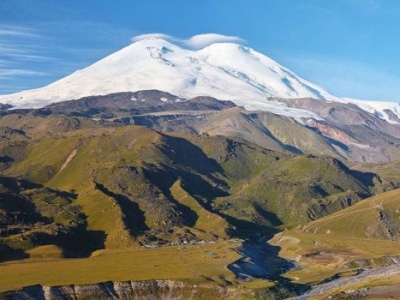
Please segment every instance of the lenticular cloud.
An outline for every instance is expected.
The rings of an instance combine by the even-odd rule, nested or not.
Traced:
[[[245,41],[239,37],[235,36],[230,36],[213,33],[195,35],[187,39],[182,39],[176,38],[172,36],[160,33],[152,33],[148,34],[144,34],[136,36],[132,38],[132,42],[136,42],[141,40],[150,39],[163,39],[168,41],[190,49],[197,50],[201,49],[215,43],[242,43]]]
[[[209,33],[207,34],[201,34],[193,36],[190,38],[184,41],[184,43],[188,45],[190,47],[196,49],[200,49],[216,43],[223,43],[227,42],[240,43],[244,42],[244,40],[238,37],[234,36],[229,36],[218,34],[213,33]]]

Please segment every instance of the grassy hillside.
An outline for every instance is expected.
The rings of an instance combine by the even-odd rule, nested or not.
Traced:
[[[87,230],[86,218],[77,204],[75,200],[76,196],[73,194],[52,189],[27,181],[6,177],[0,177],[0,260],[2,261],[20,257],[24,257],[28,256],[23,251],[44,245],[52,245],[57,248],[62,252],[61,256],[86,256],[102,245],[93,245],[90,241],[95,232]]]
[[[196,221],[192,228],[205,232],[204,233],[205,240],[211,238],[205,234],[209,231],[211,234],[215,234],[220,237],[227,237],[227,233],[230,227],[229,223],[222,217],[205,209],[202,205],[186,192],[182,186],[182,182],[179,180],[175,182],[171,188],[171,195],[178,201],[183,205],[187,206],[190,209],[196,214]]]
[[[397,257],[400,244],[400,223],[399,219],[400,211],[400,190],[394,190],[369,198],[350,207],[312,222],[297,227],[291,230],[280,233],[273,238],[272,242],[282,248],[281,255],[286,258],[295,259],[299,262],[302,268],[301,270],[288,272],[287,276],[302,282],[318,281],[338,273],[344,273],[350,270],[356,270],[363,267],[384,265],[391,262],[391,257]]]
[[[387,240],[400,240],[400,223],[399,219],[400,215],[400,191],[396,190],[390,192],[384,193],[368,199],[351,207],[305,225],[301,227],[301,232],[306,233],[328,233],[332,235],[347,236],[357,238],[373,238]]]
[[[266,150],[253,144],[218,136],[179,134],[170,135],[162,134],[147,128],[138,126],[112,127],[90,126],[37,137],[29,142],[3,172],[9,176],[22,178],[74,195],[76,204],[84,216],[87,230],[98,233],[91,242],[101,248],[123,248],[150,243],[167,243],[188,240],[216,239],[225,237],[248,229],[265,234],[274,232],[276,228],[290,227],[328,214],[353,204],[369,194],[368,188],[355,178],[347,167],[335,159],[310,156],[298,156]],[[18,142],[9,142],[8,147],[13,144]]]
[[[269,227],[290,227],[328,214],[353,204],[369,195],[368,188],[354,177],[351,171],[339,161],[331,158],[320,158],[312,156],[293,156],[258,149],[239,142],[230,142],[221,147],[222,152],[229,155],[219,154],[217,150],[209,154],[214,156],[224,170],[230,190],[230,196],[217,198],[213,204],[216,209],[232,217]]]
[[[229,238],[271,236],[278,231],[320,218],[352,205],[369,196],[372,182],[360,180],[360,173],[354,173],[337,159],[271,151],[239,138],[181,133],[161,133],[142,126],[120,126],[65,116],[33,116],[29,114],[25,117],[12,119],[15,129],[3,129],[7,139],[0,140],[0,170],[5,181],[0,193],[0,213],[6,216],[0,225],[3,233],[0,239],[0,252],[2,260],[29,258],[29,261],[14,262],[10,265],[0,265],[5,270],[28,280],[15,282],[20,286],[32,283],[33,278],[28,271],[33,268],[41,275],[47,267],[65,270],[65,281],[54,275],[54,281],[49,281],[40,275],[44,284],[64,284],[67,279],[75,283],[91,283],[104,280],[191,279],[229,284],[232,275],[224,267],[238,258],[234,245],[228,243]],[[119,275],[110,279],[105,273],[88,274],[93,265],[102,265],[108,273],[113,269]],[[75,261],[82,266],[82,278],[64,257],[91,257]],[[144,247],[154,248],[160,257],[154,257],[142,251]],[[135,270],[127,270],[120,262],[124,260],[134,262]],[[249,115],[244,117],[249,129],[258,122]],[[153,259],[165,267],[154,270],[147,264]],[[183,260],[177,263],[173,257],[178,250],[185,251],[190,247],[186,254],[178,253]],[[168,261],[176,262],[176,270],[162,260],[163,254]],[[4,288],[11,283],[4,279],[2,284]],[[378,236],[382,229],[378,228],[373,233]],[[220,256],[218,245],[224,245]],[[192,255],[201,255],[198,262]],[[207,259],[216,256],[214,262]]]
[[[172,196],[170,189],[179,178],[186,182],[194,182],[190,185],[210,186],[213,179],[213,173],[218,171],[218,165],[189,142],[181,138],[164,136],[151,130],[141,127],[130,126],[122,128],[106,128],[91,130],[78,130],[56,137],[39,139],[31,143],[26,150],[26,156],[6,170],[7,174],[24,178],[78,195],[76,203],[80,205],[87,218],[89,229],[103,231],[107,237],[106,247],[123,247],[131,245],[132,239],[146,243],[155,238],[163,240],[167,232],[173,237],[176,230],[176,238],[193,238],[197,235],[191,232],[185,233],[177,229],[186,226],[192,227],[196,224],[197,213],[190,206],[183,204]],[[224,230],[218,227],[218,233],[211,232],[211,236],[217,238]]]
[[[378,193],[395,189],[400,187],[400,174],[398,171],[400,167],[400,161],[395,161],[393,162],[380,164],[364,163],[365,164],[353,163],[351,164],[353,168],[359,170],[364,173],[364,176],[369,174],[369,177],[371,177],[371,174],[375,174],[374,179],[374,192]]]

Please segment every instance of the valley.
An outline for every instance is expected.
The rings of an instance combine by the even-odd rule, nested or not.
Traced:
[[[367,267],[378,267],[397,254],[398,226],[389,208],[396,205],[396,190],[369,200],[362,200],[382,191],[395,189],[400,179],[390,163],[381,164],[352,162],[347,166],[343,156],[331,157],[305,153],[279,140],[277,130],[272,137],[274,118],[281,126],[300,127],[288,119],[264,113],[270,131],[254,130],[254,116],[244,111],[232,111],[232,104],[204,98],[204,105],[192,100],[186,102],[177,115],[173,107],[137,126],[136,113],[125,111],[124,104],[112,108],[113,102],[101,98],[61,103],[41,109],[4,111],[0,122],[3,126],[3,138],[0,142],[1,168],[1,211],[3,215],[0,272],[13,275],[1,279],[0,289],[4,292],[38,284],[45,286],[87,285],[111,281],[117,282],[159,280],[173,280],[202,285],[227,286],[242,292],[244,298],[266,293],[279,294],[282,287],[288,296],[307,289],[308,284],[321,282],[338,274],[342,276]],[[206,123],[192,121],[200,115],[217,120],[231,120],[248,116],[235,122],[233,127],[222,126],[224,133],[207,120],[208,130],[201,131]],[[155,101],[141,106],[149,115],[158,110],[156,100],[164,93],[148,90],[146,97]],[[322,137],[310,132],[316,143],[329,150]],[[373,218],[381,218],[381,224],[370,228]],[[312,144],[309,149],[319,149]]]

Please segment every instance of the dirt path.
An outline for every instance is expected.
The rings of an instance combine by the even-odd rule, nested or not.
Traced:
[[[315,286],[308,292],[301,296],[290,298],[287,299],[294,300],[304,300],[308,299],[313,296],[320,296],[334,289],[348,286],[350,290],[356,284],[364,280],[369,279],[377,279],[381,277],[386,277],[391,275],[400,274],[400,263],[394,259],[394,265],[389,266],[376,269],[362,271],[362,272],[356,275],[342,278],[339,278],[326,283],[320,284]]]
[[[77,150],[75,148],[70,154],[64,163],[61,167],[57,174],[57,175],[63,171],[68,165],[75,156],[77,154]]]

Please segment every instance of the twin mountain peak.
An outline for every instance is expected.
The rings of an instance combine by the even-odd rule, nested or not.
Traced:
[[[302,78],[268,57],[248,47],[234,43],[215,43],[199,50],[186,49],[160,38],[148,38],[133,43],[86,68],[79,70],[64,78],[42,88],[20,92],[15,94],[0,96],[0,103],[6,103],[17,107],[34,108],[43,107],[52,103],[98,95],[104,95],[121,92],[130,92],[153,89],[167,92],[183,98],[192,98],[198,96],[210,96],[220,100],[231,100],[236,104],[250,110],[263,110],[294,117],[298,116],[299,112],[292,114],[285,104],[267,100],[272,97],[285,99],[302,98],[309,98],[346,103],[351,102],[370,112],[374,113],[388,120],[390,114],[400,117],[400,108],[399,103],[354,101],[350,99],[335,96],[321,87]]]

